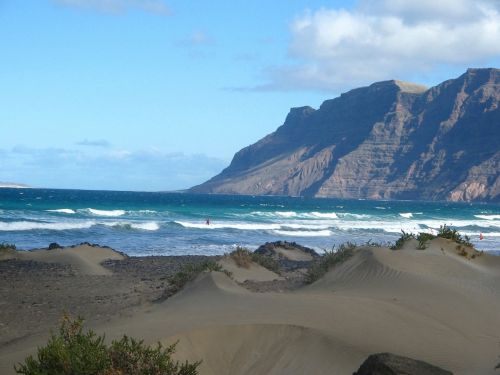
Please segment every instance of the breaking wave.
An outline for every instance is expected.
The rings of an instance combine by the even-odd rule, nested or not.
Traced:
[[[60,213],[71,214],[75,214],[76,212],[75,210],[67,208],[64,208],[60,209],[55,209],[45,210],[48,212]]]
[[[489,220],[500,220],[500,215],[494,214],[492,215],[473,215],[476,217],[480,219]]]
[[[297,231],[277,230],[272,231],[276,234],[281,235],[289,236],[304,237],[327,237],[333,235],[332,231],[328,230],[312,231]]]
[[[88,208],[84,210],[93,215],[99,216],[114,217],[125,215],[126,211],[124,210],[102,210],[90,208]]]
[[[87,229],[91,227],[97,223],[92,221],[76,222],[42,222],[20,221],[16,221],[14,222],[0,222],[0,231],[18,231],[41,230],[58,230],[56,231],[64,230]]]

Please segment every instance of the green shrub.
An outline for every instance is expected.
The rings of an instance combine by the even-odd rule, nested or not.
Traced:
[[[0,260],[9,259],[9,258],[16,257],[16,246],[12,244],[6,243],[0,243]]]
[[[25,363],[15,367],[16,373],[28,375],[144,375],[196,375],[200,362],[190,363],[186,362],[181,364],[171,358],[175,350],[176,344],[163,348],[159,342],[155,348],[144,345],[143,341],[137,341],[124,335],[120,341],[113,341],[109,347],[104,342],[104,336],[98,336],[91,330],[83,332],[83,320],[80,318],[73,320],[65,316],[60,327],[58,335],[53,333],[46,346],[38,348],[37,358],[30,356],[26,358]]]
[[[229,271],[225,270],[216,262],[212,260],[209,260],[204,262],[195,264],[187,264],[182,267],[180,271],[176,273],[172,276],[166,278],[168,282],[170,287],[167,292],[162,297],[167,298],[182,289],[188,282],[192,281],[201,273],[207,271],[224,272],[227,276],[232,277],[232,275]]]
[[[398,240],[396,241],[394,245],[389,248],[392,250],[398,250],[402,248],[406,242],[416,237],[411,233],[406,233],[405,231],[401,230],[402,234]]]
[[[234,251],[229,254],[235,261],[236,264],[240,267],[249,268],[251,262],[256,263],[269,270],[279,274],[280,270],[279,262],[271,257],[253,252],[245,248],[238,246]]]
[[[241,247],[238,246],[235,250],[230,253],[229,255],[235,262],[238,267],[249,268],[252,262],[252,252],[249,250],[245,248]]]
[[[470,238],[466,235],[462,237],[462,236],[456,229],[452,229],[445,224],[445,225],[440,226],[440,228],[438,231],[437,237],[439,237],[449,239],[466,246],[473,247],[473,245],[470,241]]]
[[[280,269],[279,262],[271,257],[260,254],[253,252],[251,253],[252,261],[271,271],[276,272],[274,273],[280,274]]]
[[[354,254],[354,249],[356,248],[356,244],[349,242],[344,243],[339,246],[338,250],[335,251],[335,245],[331,251],[327,251],[321,256],[316,259],[309,268],[306,275],[305,281],[310,284],[319,279],[327,273],[331,267],[335,265],[343,262],[349,258]]]
[[[14,251],[16,250],[16,246],[13,244],[8,243],[4,242],[0,243],[0,252],[3,251]]]
[[[418,244],[417,249],[422,250],[423,250],[427,247],[426,242],[435,238],[436,238],[436,236],[430,233],[424,233],[422,232],[418,234],[416,238],[418,242]]]

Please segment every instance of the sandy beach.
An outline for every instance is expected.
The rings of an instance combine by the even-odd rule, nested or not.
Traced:
[[[128,257],[112,249],[88,244],[62,249],[9,252],[0,257],[0,374],[14,374],[13,366],[46,342],[51,330],[56,330],[63,312],[85,317],[86,326],[106,335],[108,340],[127,334],[150,343],[161,342],[167,344],[179,340],[176,355],[177,359],[202,360],[199,374],[352,374],[371,353],[389,352],[425,361],[457,374],[494,374],[500,351],[500,257],[470,252],[460,255],[455,242],[441,238],[430,241],[426,250],[416,250],[417,242],[412,240],[399,250],[370,246],[356,248],[349,258],[330,269],[323,277],[311,284],[304,283],[305,268],[313,257],[299,249],[278,249],[286,267],[281,267],[278,274],[255,263],[240,268],[232,258],[211,257],[230,273],[204,272],[178,292],[167,298],[168,279],[186,264],[204,262],[208,257],[194,256],[168,257]]]

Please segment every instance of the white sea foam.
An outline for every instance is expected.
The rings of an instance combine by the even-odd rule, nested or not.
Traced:
[[[142,223],[134,222],[102,222],[104,223],[99,223],[101,224],[110,227],[126,229],[134,229],[138,230],[155,231],[159,229],[160,229],[160,225],[156,222],[140,222]]]
[[[93,215],[99,216],[114,217],[121,216],[125,214],[127,212],[123,210],[101,210],[90,208],[88,208],[85,210]]]
[[[499,215],[493,214],[495,215],[473,215],[476,217],[480,219],[489,220],[500,220],[500,215]]]
[[[413,217],[413,214],[409,212],[410,213],[399,213],[400,216],[405,218],[409,219]]]
[[[334,219],[337,219],[338,217],[336,213],[334,212],[328,213],[316,212],[312,212],[308,215],[311,216],[314,218]]]
[[[346,212],[344,213],[338,213],[338,216],[344,219],[345,218],[366,219],[370,218],[371,216],[367,214],[359,214]]]
[[[41,222],[19,221],[13,222],[0,222],[0,231],[17,231],[40,230],[66,230],[83,229],[87,229],[95,225],[95,221],[73,222]]]
[[[289,223],[285,223],[281,224],[281,228],[289,229],[297,229],[316,230],[322,230],[327,229],[331,227],[331,225],[326,223],[324,224],[310,224],[310,221],[300,221],[302,222]]]
[[[233,222],[211,223],[208,226],[206,223],[196,222],[174,221],[178,224],[186,228],[207,229],[222,229],[226,228],[229,229],[252,230],[274,230],[282,228],[280,224],[264,223],[241,223]]]
[[[131,224],[132,228],[149,231],[155,231],[159,229],[160,227],[160,225],[156,222],[147,222],[143,223],[135,223]]]
[[[330,230],[310,231],[297,231],[277,230],[273,230],[273,233],[286,236],[307,237],[327,237],[332,235],[332,233]]]
[[[298,216],[296,212],[290,211],[276,211],[275,214],[280,217],[290,218]]]
[[[480,233],[482,233],[484,239],[488,239],[488,237],[500,237],[500,232],[460,232],[460,234],[466,235],[470,237],[474,240],[476,238],[474,238],[475,236],[479,237]]]
[[[59,209],[45,210],[48,212],[61,213],[70,214],[74,214],[77,212],[72,209],[66,208],[61,208],[63,209]]]

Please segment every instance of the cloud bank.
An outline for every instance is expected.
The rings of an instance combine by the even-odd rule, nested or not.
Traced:
[[[291,41],[288,51],[292,64],[267,68],[265,73],[269,82],[258,89],[314,89],[335,90],[349,88],[379,80],[425,74],[440,68],[479,65],[491,59],[500,57],[500,2],[493,0],[422,0],[418,1],[400,0],[360,1],[354,10],[324,8],[314,11],[306,11],[291,23]]]
[[[196,155],[187,155],[183,153],[168,153],[153,149],[133,151],[107,148],[78,149],[54,148],[33,148],[22,146],[16,146],[11,149],[0,149],[0,180],[18,181],[36,187],[125,190],[160,191],[185,189],[205,181],[221,171],[227,165],[227,161],[200,154]]]

